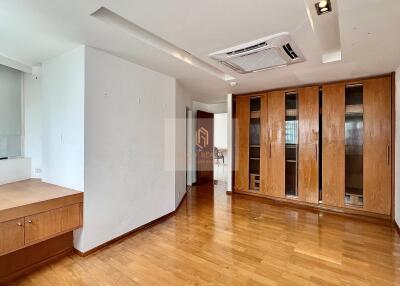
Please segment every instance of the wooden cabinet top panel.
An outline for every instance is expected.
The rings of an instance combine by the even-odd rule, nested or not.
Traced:
[[[83,193],[78,191],[42,182],[36,179],[30,179],[0,186],[0,222],[9,220],[53,209],[76,203],[80,203],[83,202]]]

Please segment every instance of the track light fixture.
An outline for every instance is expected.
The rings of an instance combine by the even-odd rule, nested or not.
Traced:
[[[316,3],[315,4],[315,5],[317,12],[318,15],[321,15],[332,11],[332,7],[330,1],[331,0],[322,0]]]

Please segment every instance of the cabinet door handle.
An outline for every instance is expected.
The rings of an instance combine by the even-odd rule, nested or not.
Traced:
[[[17,223],[18,226],[22,226],[22,223],[20,222]]]
[[[272,151],[271,142],[269,145],[269,152],[270,156],[269,156],[271,159],[272,155]]]
[[[390,165],[390,147],[391,146],[387,145],[387,164]]]
[[[29,220],[26,222],[31,223],[32,223],[32,220]]]
[[[315,144],[315,159],[318,163],[318,144]]]

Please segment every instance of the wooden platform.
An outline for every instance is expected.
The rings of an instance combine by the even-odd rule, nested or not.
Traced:
[[[34,179],[30,179],[0,186],[0,222],[2,222],[21,217],[53,209],[67,205],[83,202],[83,193],[78,191],[42,182],[42,181]]]
[[[87,257],[71,255],[58,261],[16,281],[13,285],[241,285],[309,285],[313,286],[328,285],[400,285],[400,238],[393,227],[353,219],[329,213],[318,213],[293,207],[270,204],[263,199],[247,196],[236,195],[228,196],[222,188],[214,192],[212,188],[194,187],[188,194],[176,215],[161,223],[109,246]]]
[[[0,284],[43,265],[72,252],[73,248],[73,238],[72,231],[82,226],[82,213],[83,193],[69,189],[45,183],[38,180],[26,180],[0,186]]]

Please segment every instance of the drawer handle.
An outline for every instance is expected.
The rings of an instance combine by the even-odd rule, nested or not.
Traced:
[[[20,222],[17,223],[18,226],[22,226],[22,223]]]
[[[26,222],[31,223],[32,223],[32,220],[29,220]]]

